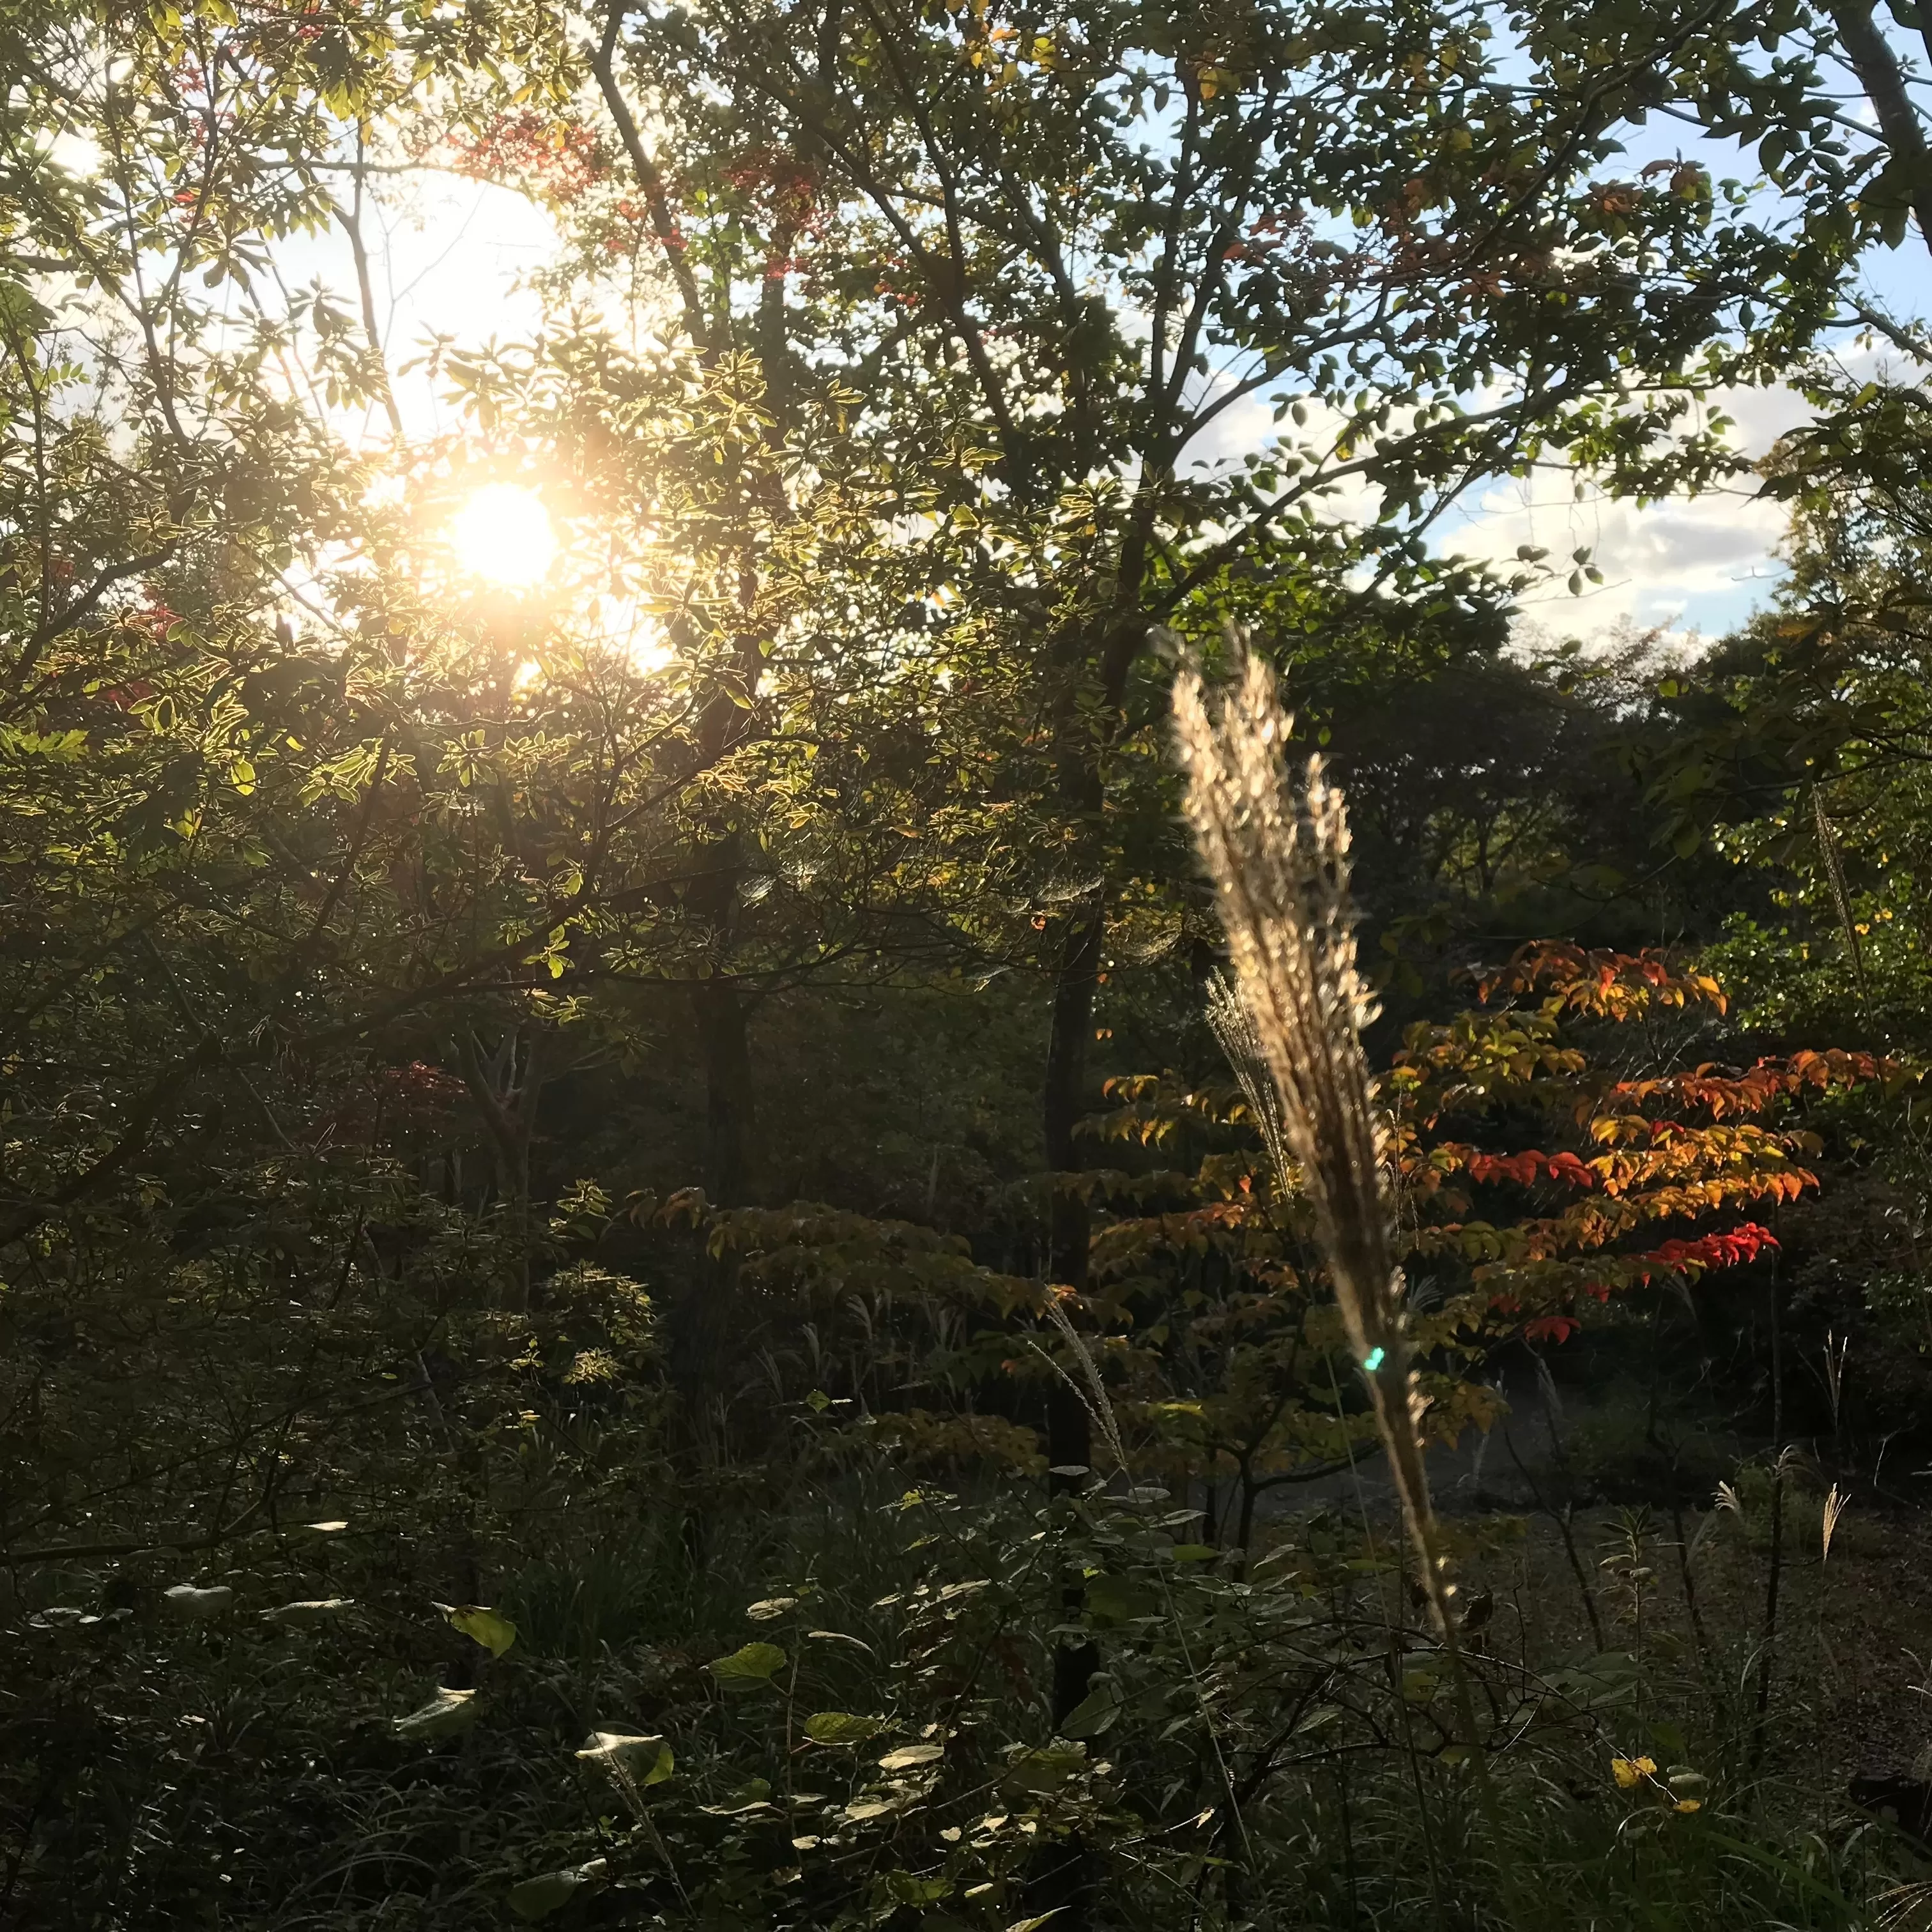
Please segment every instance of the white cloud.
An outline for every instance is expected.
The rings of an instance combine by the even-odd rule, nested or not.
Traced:
[[[1575,472],[1553,465],[1525,479],[1496,481],[1455,506],[1436,527],[1439,551],[1514,566],[1519,545],[1544,548],[1559,569],[1554,582],[1525,596],[1525,619],[1544,631],[1590,640],[1630,627],[1712,638],[1736,627],[1770,595],[1781,569],[1775,554],[1786,527],[1783,506],[1760,497],[1749,474],[1698,496],[1678,496],[1646,506],[1612,498],[1587,484],[1580,500]],[[1712,402],[1731,424],[1727,440],[1747,458],[1759,458],[1807,414],[1803,399],[1782,386],[1724,392]],[[1257,395],[1229,408],[1191,448],[1191,454],[1224,461],[1270,444],[1278,434],[1271,403]],[[1378,514],[1377,494],[1352,481],[1325,502],[1324,514],[1342,521],[1366,522]],[[1573,552],[1587,547],[1606,582],[1573,598],[1565,587]],[[1310,428],[1318,440],[1340,420],[1324,412]]]
[[[1573,598],[1561,582],[1525,597],[1525,617],[1544,632],[1591,640],[1627,628],[1660,629],[1680,640],[1718,638],[1742,625],[1772,596],[1784,568],[1778,552],[1788,528],[1786,507],[1758,494],[1756,479],[1748,472],[1700,495],[1680,494],[1646,505],[1609,497],[1587,484],[1579,501],[1574,473],[1556,470],[1528,482],[1492,486],[1464,512],[1443,547],[1483,559],[1511,560],[1520,543],[1547,548],[1555,563],[1587,545],[1606,582]],[[1809,416],[1809,405],[1791,388],[1776,384],[1719,392],[1712,405],[1730,423],[1726,440],[1742,456],[1756,461]],[[1847,374],[1862,379],[1879,371],[1886,358],[1875,349],[1850,349],[1840,358]]]
[[[1522,600],[1525,616],[1546,631],[1589,638],[1626,627],[1714,636],[1735,626],[1769,594],[1779,571],[1774,553],[1786,530],[1783,506],[1754,496],[1749,478],[1724,489],[1645,506],[1589,490],[1580,502],[1562,477],[1544,474],[1523,482],[1490,488],[1466,512],[1461,528],[1444,533],[1443,547],[1474,558],[1510,562],[1521,544],[1544,548],[1560,574],[1552,585],[1528,592]],[[1585,548],[1606,581],[1574,598],[1564,586],[1570,556]]]

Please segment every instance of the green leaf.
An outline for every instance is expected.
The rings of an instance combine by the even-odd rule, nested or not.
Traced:
[[[882,1889],[897,1904],[918,1908],[934,1904],[946,1898],[954,1888],[952,1881],[942,1875],[922,1877],[900,1869],[884,1875]]]
[[[1106,1621],[1124,1622],[1155,1614],[1159,1606],[1152,1592],[1130,1578],[1102,1575],[1088,1578],[1086,1586],[1086,1601],[1090,1613]]]
[[[856,1745],[867,1742],[883,1727],[883,1720],[872,1717],[838,1712],[817,1712],[806,1720],[804,1729],[806,1736],[814,1743],[826,1746]]]
[[[26,338],[44,328],[50,318],[46,308],[23,285],[10,280],[0,280],[0,328],[16,337]]]
[[[661,1735],[594,1732],[575,1756],[604,1771],[628,1789],[640,1790],[668,1781],[675,1771],[674,1755],[668,1740]]]
[[[415,1742],[434,1741],[466,1732],[475,1722],[477,1714],[475,1690],[440,1688],[428,1702],[413,1712],[394,1720],[392,1728],[398,1737]]]
[[[1110,1684],[1095,1689],[1069,1713],[1058,1727],[1062,1736],[1079,1739],[1096,1738],[1109,1729],[1120,1714],[1121,1701],[1114,1687]]]
[[[944,1747],[934,1743],[920,1743],[902,1747],[889,1753],[880,1760],[880,1768],[890,1772],[910,1769],[940,1760],[944,1755]]]
[[[1580,1708],[1597,1708],[1633,1700],[1641,1672],[1636,1658],[1628,1652],[1605,1652],[1576,1666],[1558,1669],[1548,1673],[1546,1679],[1550,1688]]]
[[[582,1887],[601,1882],[608,1871],[608,1861],[598,1857],[579,1867],[544,1874],[524,1880],[512,1888],[507,1900],[512,1912],[525,1922],[538,1922],[561,1907]]]
[[[726,1794],[720,1804],[702,1806],[699,1809],[708,1815],[720,1816],[741,1816],[770,1808],[771,1787],[767,1779],[754,1778]]]
[[[1010,1760],[1004,1774],[1006,1783],[1022,1791],[1041,1795],[1053,1792],[1085,1766],[1087,1756],[1084,1745],[1077,1742],[1063,1742],[1018,1753]]]
[[[726,1684],[768,1682],[788,1662],[787,1653],[777,1646],[754,1641],[746,1644],[730,1655],[716,1660],[708,1666],[713,1677]]]
[[[518,1633],[514,1624],[493,1610],[482,1606],[453,1606],[439,1603],[436,1606],[454,1628],[490,1651],[493,1657],[500,1657],[517,1642]]]

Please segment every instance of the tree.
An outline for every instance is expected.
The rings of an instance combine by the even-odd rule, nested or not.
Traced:
[[[1768,466],[1767,482],[1792,502],[1789,573],[1771,609],[1694,667],[1669,680],[1652,702],[1657,722],[1646,774],[1666,835],[1686,846],[1706,837],[1738,876],[1767,882],[1765,902],[1738,906],[1724,956],[1760,1024],[1776,1037],[1826,1024],[1841,1034],[1916,1052],[1923,1042],[1922,778],[1928,746],[1925,623],[1928,526],[1918,453],[1923,446],[1923,399],[1908,388],[1819,383],[1820,421],[1789,437]]]
[[[1738,352],[1720,346],[1748,292],[1772,280],[1830,279],[1834,256],[1801,266],[1772,234],[1717,206],[1700,167],[1630,184],[1600,179],[1624,118],[1652,88],[1571,89],[1562,50],[1530,46],[1550,84],[1520,86],[1490,26],[1474,13],[1161,14],[1086,8],[1048,14],[724,7],[587,20],[595,76],[633,171],[618,204],[643,202],[631,232],[662,256],[692,341],[757,340],[852,400],[848,434],[904,480],[933,582],[954,589],[960,630],[996,634],[1057,829],[1046,851],[1076,891],[1048,917],[1036,958],[1054,988],[1044,1101],[1048,1165],[1071,1170],[1108,910],[1126,887],[1115,822],[1154,670],[1150,634],[1236,556],[1317,582],[1369,556],[1377,596],[1414,588],[1432,519],[1465,483],[1562,449],[1654,488],[1722,463],[1716,442],[1696,433],[1660,453],[1688,395],[1770,347],[1762,331]],[[1298,418],[1279,448],[1192,476],[1187,464],[1251,398]],[[1054,1274],[1077,1282],[1086,1247],[1084,1213],[1064,1190],[1054,1206]],[[1339,543],[1317,508],[1345,487],[1379,506],[1376,526]],[[764,272],[728,285],[716,270],[755,236]]]

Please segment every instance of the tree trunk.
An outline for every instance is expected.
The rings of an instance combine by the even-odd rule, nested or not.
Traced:
[[[748,1198],[752,1178],[754,1097],[748,1041],[748,1005],[735,980],[716,976],[700,982],[694,990],[692,1000],[706,1084],[706,1148],[704,1183],[707,1198],[717,1207],[742,1206]]]
[[[1088,1284],[1091,1216],[1085,1198],[1063,1183],[1082,1166],[1075,1131],[1088,1108],[1087,1071],[1104,948],[1105,902],[1097,893],[1090,907],[1073,916],[1065,934],[1055,977],[1042,1112],[1049,1177],[1048,1284],[1084,1292]],[[1060,803],[1074,822],[1085,826],[1096,862],[1102,860],[1099,838],[1105,811],[1104,760],[1122,718],[1127,678],[1146,638],[1146,625],[1117,607],[1099,632],[1079,641],[1096,650],[1102,704],[1097,719],[1079,703],[1080,686],[1096,661],[1077,647],[1064,664],[1068,678],[1057,718]],[[1084,1932],[1090,1919],[1096,1874],[1091,1850],[1078,1837],[1047,1851],[1029,1886],[1033,1911],[1053,1916],[1055,1932]],[[1080,1392],[1056,1376],[1048,1400],[1048,1460],[1052,1469],[1090,1468],[1093,1460],[1093,1424]],[[1097,1658],[1091,1644],[1062,1642],[1054,1648],[1050,1712],[1056,1732],[1089,1694]],[[1075,1581],[1064,1589],[1062,1611],[1068,1622],[1080,1615],[1084,1590]],[[1120,582],[1138,587],[1141,556],[1132,545],[1124,559]],[[1064,1494],[1081,1485],[1081,1476],[1049,1474],[1050,1494]]]
[[[506,1036],[487,1063],[473,1033],[466,1027],[457,1036],[457,1056],[465,1082],[482,1116],[491,1148],[500,1196],[508,1211],[513,1252],[506,1304],[514,1313],[526,1312],[530,1298],[532,1232],[530,1191],[530,1154],[538,1105],[548,1071],[544,1064],[544,1035],[539,1028],[519,1028]]]
[[[751,1001],[728,970],[734,940],[734,920],[741,870],[735,836],[728,834],[710,848],[709,869],[692,891],[689,908],[707,929],[710,972],[692,988],[692,1008],[706,1084],[706,1125],[703,1185],[712,1212],[746,1205],[752,1187],[754,1094],[748,1033]],[[666,1340],[668,1376],[683,1406],[698,1463],[709,1462],[722,1445],[713,1439],[712,1417],[730,1337],[739,1270],[731,1250],[712,1254],[707,1229],[702,1229],[692,1284],[673,1310]],[[706,734],[722,734],[730,721],[707,716]]]
[[[1932,182],[1928,179],[1928,151],[1924,128],[1910,93],[1899,57],[1876,21],[1868,0],[1832,0],[1828,10],[1838,28],[1843,51],[1871,104],[1882,134],[1902,180],[1895,192],[1917,219],[1923,242],[1932,249]],[[1932,51],[1932,34],[1928,34],[1928,51]]]
[[[752,1176],[754,1091],[748,1034],[748,1005],[740,987],[729,979],[712,977],[693,988],[692,1004],[706,1085],[707,1126],[704,1184],[706,1200],[713,1210],[742,1206],[748,1198]],[[737,1289],[736,1260],[730,1249],[714,1256],[703,1230],[692,1283],[674,1310],[667,1340],[670,1378],[682,1400],[695,1436],[703,1438],[709,1430],[708,1409],[719,1382]]]

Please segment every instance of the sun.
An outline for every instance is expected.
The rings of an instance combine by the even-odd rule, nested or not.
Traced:
[[[475,490],[452,520],[448,536],[458,562],[466,572],[504,588],[527,589],[546,576],[556,556],[559,544],[548,509],[536,492],[520,485],[493,483]]]

